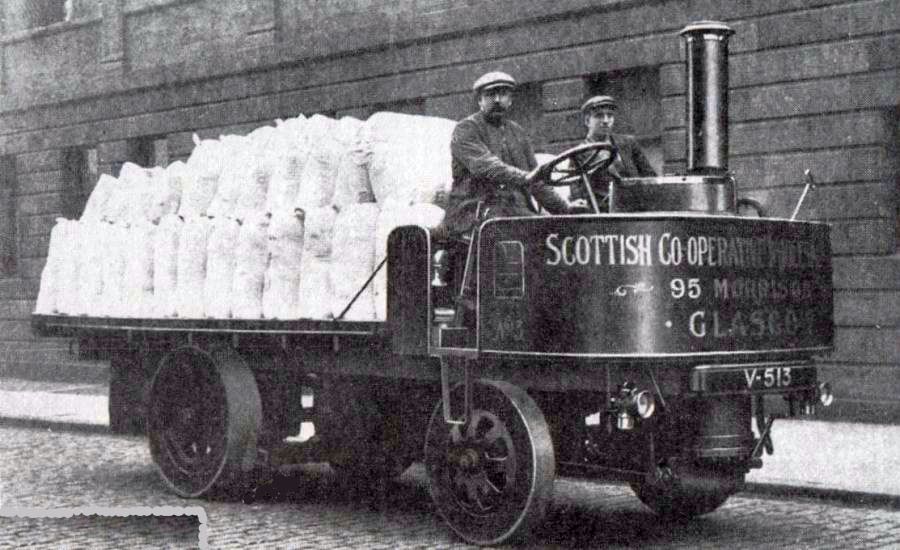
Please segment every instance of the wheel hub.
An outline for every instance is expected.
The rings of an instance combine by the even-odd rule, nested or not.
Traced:
[[[177,415],[178,421],[182,426],[188,426],[193,424],[194,420],[197,416],[193,408],[191,407],[186,407],[177,411]]]
[[[481,463],[481,457],[479,452],[473,448],[466,448],[457,452],[455,457],[451,457],[451,461],[455,462],[462,471],[468,474],[473,473],[480,469]]]

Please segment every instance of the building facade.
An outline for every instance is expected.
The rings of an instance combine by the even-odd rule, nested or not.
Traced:
[[[804,170],[810,169],[819,185],[807,198],[799,217],[827,221],[832,225],[837,350],[824,361],[823,375],[833,381],[838,400],[826,416],[849,421],[900,422],[900,256],[898,252],[898,149],[900,145],[900,12],[894,0],[650,0],[327,0],[9,0],[3,3],[0,35],[0,373],[23,375],[51,364],[75,377],[86,360],[68,341],[33,337],[28,325],[55,217],[77,218],[100,173],[117,175],[122,162],[162,165],[190,154],[193,132],[205,137],[247,132],[280,117],[317,113],[363,118],[380,109],[460,119],[474,109],[470,83],[486,70],[506,70],[522,82],[512,114],[531,132],[540,151],[559,152],[583,137],[578,107],[592,93],[611,93],[621,99],[620,124],[639,138],[660,172],[679,172],[685,164],[684,48],[677,32],[689,22],[705,19],[723,20],[737,31],[730,43],[730,166],[742,195],[758,199],[772,215],[789,217],[802,191]]]

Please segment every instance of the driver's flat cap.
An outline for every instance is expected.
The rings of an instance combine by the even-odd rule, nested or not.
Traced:
[[[474,83],[472,87],[473,91],[478,92],[503,87],[510,88],[514,88],[517,84],[513,77],[506,73],[498,71],[493,71],[485,74],[478,78]]]
[[[588,113],[596,109],[603,108],[617,110],[617,105],[613,97],[608,95],[598,95],[592,97],[585,101],[581,108],[582,113]]]

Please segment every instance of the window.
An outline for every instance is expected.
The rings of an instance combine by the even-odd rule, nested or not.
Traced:
[[[494,289],[495,297],[515,299],[524,297],[525,290],[524,267],[524,248],[522,243],[518,241],[502,241],[495,244],[494,263]]]
[[[0,3],[0,31],[7,33],[12,33],[42,28],[66,21],[71,21],[79,17],[88,17],[99,12],[99,2],[95,0],[6,0]]]
[[[128,157],[129,161],[143,167],[148,167],[159,166],[163,167],[167,166],[169,161],[168,144],[165,136],[143,136],[128,141]]]
[[[25,3],[26,14],[30,28],[35,28],[44,27],[59,22],[70,20],[72,9],[72,0],[31,0]]]
[[[17,244],[18,240],[17,223],[17,184],[16,163],[14,154],[0,157],[0,275],[7,276],[15,274],[17,269]]]
[[[658,174],[663,174],[662,122],[662,113],[659,72],[658,67],[640,67],[597,74],[588,78],[588,96],[604,94],[615,97],[619,107],[616,117],[614,132],[634,134],[649,160]]]
[[[64,180],[62,210],[63,216],[69,219],[76,219],[80,218],[93,187],[99,177],[99,167],[98,152],[96,148],[86,147],[82,148],[71,148],[64,153],[63,166],[63,176]]]

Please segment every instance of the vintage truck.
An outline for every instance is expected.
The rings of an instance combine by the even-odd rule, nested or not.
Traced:
[[[415,461],[424,461],[435,508],[454,532],[472,544],[495,545],[526,536],[544,518],[557,474],[629,483],[641,501],[661,515],[688,517],[711,512],[741,488],[746,473],[762,466],[763,450],[772,451],[770,428],[779,414],[809,414],[832,399],[829,386],[819,381],[814,359],[833,348],[833,316],[829,227],[821,223],[738,215],[734,182],[727,169],[727,43],[731,30],[721,23],[700,22],[683,29],[687,50],[688,174],[612,182],[607,205],[591,195],[592,214],[491,219],[474,233],[464,261],[476,290],[472,316],[459,315],[459,273],[440,281],[432,232],[417,226],[398,227],[390,236],[387,256],[388,312],[386,321],[125,319],[34,315],[33,326],[42,334],[72,336],[84,352],[104,353],[111,358],[110,417],[114,431],[146,429],[152,457],[169,489],[184,497],[200,497],[241,485],[259,469],[293,461],[327,461],[349,479],[376,480],[397,476]],[[608,164],[615,151],[601,144],[567,150],[552,161],[551,183],[588,186],[585,175]],[[304,422],[312,422],[317,435],[301,442],[294,438]]]

